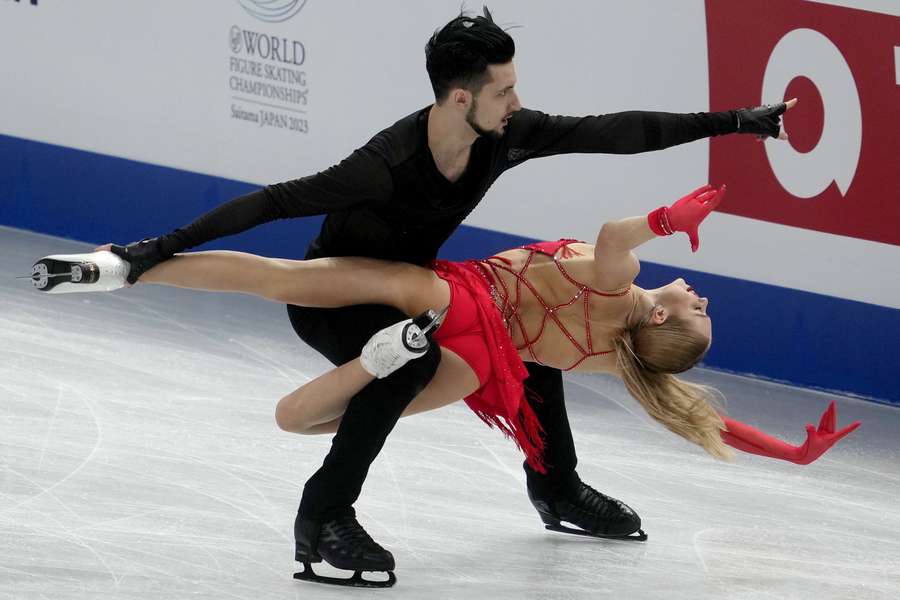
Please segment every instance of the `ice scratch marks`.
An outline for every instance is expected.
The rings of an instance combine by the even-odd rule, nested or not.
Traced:
[[[182,456],[186,461],[192,461],[226,476],[237,481],[248,488],[269,507],[271,513],[276,513],[275,509],[264,494],[254,485],[250,482],[227,469],[223,468],[211,461],[196,457]],[[290,540],[284,532],[277,524],[265,520],[254,512],[243,508],[226,498],[193,490],[196,493],[201,493],[217,500],[243,513],[252,519],[259,522],[277,534],[281,539]]]
[[[400,510],[402,518],[402,530],[404,535],[398,538],[403,540],[406,547],[409,551],[413,552],[407,541],[408,538],[407,533],[409,529],[409,513],[404,490],[404,486],[399,480],[397,476],[393,461],[390,456],[386,456],[383,463],[393,483],[393,491],[399,500]]]
[[[73,388],[60,384],[60,389],[66,388],[81,399],[84,405],[89,412],[96,430],[96,436],[93,445],[88,454],[73,470],[63,477],[47,487],[42,487],[39,493],[2,510],[0,514],[7,513],[23,505],[33,501],[47,494],[78,474],[91,462],[101,445],[103,440],[103,435],[101,426],[99,420],[90,400]]]
[[[234,338],[230,338],[229,342],[241,347],[256,357],[257,361],[261,363],[265,366],[272,369],[278,373],[295,387],[299,387],[296,378],[301,378],[303,383],[310,381],[312,377],[301,372],[291,369],[293,373],[289,374],[286,370],[291,368],[284,365],[280,365],[271,357],[263,354],[254,348]]]
[[[703,569],[706,574],[709,574],[709,569],[703,556],[701,552],[698,544],[698,540],[707,532],[713,530],[713,528],[709,528],[696,531],[692,537],[692,544],[694,552]]]
[[[565,382],[573,384],[588,390],[592,392],[598,396],[611,402],[622,409],[626,413],[630,415],[636,420],[645,425],[649,425],[649,418],[638,406],[635,402],[629,399],[625,401],[621,400],[614,395],[600,390],[596,385],[589,383],[586,378],[568,376]],[[659,429],[654,427],[652,429]]]
[[[118,587],[121,579],[116,574],[103,555],[89,544],[79,535],[70,531],[65,523],[51,514],[35,511],[27,507],[27,510],[37,513],[43,520],[48,519],[52,522],[39,527],[26,523],[16,521],[14,525],[30,530],[41,536],[62,540],[82,547],[95,557],[109,575],[115,586]],[[10,520],[4,515],[0,515],[5,520]]]
[[[491,455],[495,463],[494,467],[509,476],[514,480],[517,486],[522,486],[522,475],[520,471],[514,471],[488,446],[482,440],[477,440],[479,445],[483,448],[484,451]]]
[[[59,384],[54,410],[49,423],[47,429],[43,442],[41,446],[41,450],[38,465],[39,471],[43,466],[43,462],[46,451],[46,448],[52,434],[59,410],[63,392],[63,387]]]

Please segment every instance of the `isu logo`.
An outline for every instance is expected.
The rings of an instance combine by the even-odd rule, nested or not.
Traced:
[[[760,145],[748,137],[715,139],[711,143],[710,180],[729,184],[729,201],[720,209],[732,214],[846,236],[900,245],[900,50],[900,17],[798,0],[706,0],[710,74],[710,103],[713,110],[799,97],[799,104],[785,115],[784,127],[791,139],[786,143],[772,140]]]
[[[304,6],[307,0],[237,0],[242,8],[249,14],[262,21],[273,23],[287,21],[296,15]]]

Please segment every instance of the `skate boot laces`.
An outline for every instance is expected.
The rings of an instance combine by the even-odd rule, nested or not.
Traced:
[[[596,490],[589,485],[581,482],[581,486],[577,496],[577,502],[576,506],[605,520],[611,517],[621,518],[622,516],[635,517],[635,513],[630,507],[620,500],[610,497]]]
[[[347,516],[323,523],[319,536],[318,549],[323,558],[335,567],[350,569],[375,570],[392,570],[394,566],[393,556],[370,536],[354,516]]]
[[[395,564],[392,554],[376,543],[352,515],[325,521],[316,530],[317,541],[315,543],[318,554],[314,557],[297,552],[297,560],[303,562],[304,570],[294,574],[295,579],[342,586],[377,588],[391,587],[397,582],[393,572]],[[351,578],[339,578],[319,575],[314,572],[310,563],[323,560],[337,569],[355,571]],[[387,572],[387,580],[363,579],[362,572]],[[298,536],[298,549],[301,540]]]
[[[356,547],[371,546],[375,546],[381,548],[354,517],[346,517],[331,522],[327,524],[329,532],[336,538],[343,542]]]

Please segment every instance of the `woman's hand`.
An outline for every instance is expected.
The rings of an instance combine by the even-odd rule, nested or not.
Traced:
[[[794,446],[743,423],[726,416],[722,417],[727,429],[721,433],[724,443],[745,452],[805,465],[813,462],[844,437],[859,427],[860,421],[854,422],[839,431],[835,431],[837,419],[835,404],[833,400],[821,417],[818,429],[811,424],[806,424],[807,440],[802,446]]]
[[[807,439],[803,446],[798,449],[798,460],[793,461],[799,464],[808,464],[814,461],[844,437],[859,427],[861,421],[856,421],[839,431],[835,431],[837,419],[835,403],[833,400],[820,419],[818,429],[810,423],[806,424]]]
[[[652,231],[658,236],[671,235],[677,231],[688,233],[693,253],[697,251],[700,245],[698,230],[701,223],[721,202],[724,198],[726,186],[724,185],[717,189],[708,184],[683,197],[668,207],[660,207],[647,215],[647,221]]]

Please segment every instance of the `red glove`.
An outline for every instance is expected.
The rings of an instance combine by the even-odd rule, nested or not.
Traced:
[[[820,419],[818,429],[811,424],[806,424],[807,440],[802,446],[793,446],[756,429],[748,425],[725,416],[722,417],[728,431],[721,431],[722,440],[727,444],[739,450],[754,454],[788,461],[804,465],[813,462],[841,439],[859,427],[861,421],[857,421],[835,433],[836,421],[835,403],[833,400]]]
[[[647,215],[649,227],[658,236],[671,235],[677,231],[688,233],[693,253],[697,251],[699,247],[698,229],[701,222],[717,207],[724,197],[726,189],[725,184],[717,190],[708,184],[677,200],[671,207],[660,207]]]

